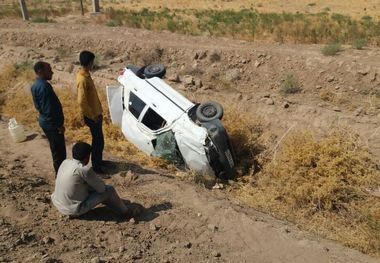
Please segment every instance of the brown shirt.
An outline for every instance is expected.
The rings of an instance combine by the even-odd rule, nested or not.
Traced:
[[[93,81],[89,72],[83,68],[77,73],[76,80],[76,84],[78,92],[78,101],[82,114],[89,119],[96,120],[97,117],[102,114],[102,107],[99,99],[98,94]]]

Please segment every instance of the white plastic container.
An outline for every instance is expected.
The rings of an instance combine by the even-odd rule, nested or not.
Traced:
[[[15,118],[13,118],[9,120],[8,127],[9,131],[14,142],[20,142],[25,141],[27,137],[26,136],[24,129],[22,125],[18,124]]]

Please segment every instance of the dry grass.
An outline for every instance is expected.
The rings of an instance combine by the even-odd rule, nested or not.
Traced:
[[[352,2],[349,6],[345,1],[343,5],[335,1],[327,6],[327,1],[320,1],[314,5],[301,1],[295,1],[291,3],[274,5],[275,0],[257,5],[244,0],[236,1],[188,1],[184,2],[172,0],[170,5],[163,1],[136,1],[127,4],[111,0],[102,2],[103,14],[94,19],[94,23],[101,23],[110,26],[126,26],[136,28],[142,28],[157,31],[168,30],[172,32],[195,35],[213,35],[254,41],[258,40],[282,42],[303,43],[317,43],[324,44],[334,42],[350,44],[357,39],[366,39],[369,46],[380,46],[379,19],[379,12],[369,3],[377,0]],[[40,2],[29,5],[32,21],[45,22],[51,21],[50,17],[79,13],[78,1],[68,0],[63,2],[47,3]],[[4,8],[0,10],[0,18],[20,16],[17,4],[3,4]],[[339,50],[335,46],[329,45],[324,48],[323,52],[328,55],[335,55]],[[353,12],[344,12],[347,7],[361,7]],[[85,5],[89,10],[91,6],[91,1],[86,1]],[[364,13],[363,6],[367,6]],[[334,4],[337,8],[332,8]]]
[[[339,106],[344,105],[350,102],[350,100],[349,95],[345,94],[341,92],[336,92],[330,91],[326,89],[324,89],[320,91],[319,95],[321,99],[327,102],[331,103],[336,106]]]
[[[258,171],[260,168],[259,154],[266,148],[259,142],[259,137],[261,136],[263,124],[261,119],[256,116],[249,116],[248,114],[244,114],[238,107],[224,103],[226,105],[225,114],[223,118],[223,123],[229,135],[238,161],[237,168],[237,172],[238,176],[251,175]]]
[[[334,13],[340,13],[358,18],[367,15],[380,18],[379,12],[376,8],[378,3],[377,0],[360,1],[350,0],[346,1],[336,0],[323,0],[313,1],[313,5],[310,5],[311,2],[307,0],[292,1],[284,3],[282,0],[264,0],[260,1],[240,0],[229,1],[221,0],[208,1],[206,0],[192,0],[188,1],[182,0],[175,0],[159,1],[155,0],[133,1],[126,3],[123,1],[118,1],[109,0],[105,1],[102,1],[104,7],[124,7],[136,9],[146,8],[155,9],[165,8],[180,9],[208,9],[227,10],[225,9],[237,10],[245,8],[248,9],[256,9],[262,12],[275,12],[280,13],[284,12],[301,13],[317,13],[327,11]]]
[[[290,1],[285,4],[282,0],[264,0],[260,1],[242,0],[227,1],[225,0],[215,0],[211,1],[207,0],[168,0],[164,1],[156,0],[146,0],[142,1],[136,0],[126,1],[102,0],[101,5],[104,9],[109,7],[120,8],[129,8],[137,10],[143,8],[149,8],[153,10],[166,8],[179,9],[209,9],[224,10],[229,9],[233,10],[246,9],[256,9],[262,12],[275,12],[280,13],[285,12],[298,13],[309,13],[313,14],[323,12],[340,13],[358,18],[368,15],[376,18],[380,18],[377,0],[350,0],[346,1],[336,0],[319,0],[311,2],[307,0]],[[42,14],[47,13],[58,14],[66,12],[71,12],[80,13],[79,1],[75,0],[71,0],[59,1],[55,0],[49,1],[34,1],[27,2],[29,11],[32,13]],[[17,15],[18,3],[14,0],[2,0],[3,14],[12,15]],[[91,1],[84,1],[86,11],[92,10]],[[43,12],[36,12],[37,7],[42,7]]]
[[[164,54],[164,49],[162,48],[158,45],[149,50],[141,49],[140,49],[131,55],[131,60],[133,64],[138,65],[160,64],[162,57]]]
[[[318,141],[311,133],[297,132],[287,138],[283,143],[281,151],[275,160],[266,164],[262,172],[253,178],[250,184],[244,184],[238,191],[239,197],[254,207],[292,221],[313,232],[341,242],[348,246],[356,248],[366,253],[380,255],[380,212],[380,199],[371,195],[370,190],[379,187],[380,175],[367,149],[362,147],[357,136],[351,134],[346,131],[339,130]]]

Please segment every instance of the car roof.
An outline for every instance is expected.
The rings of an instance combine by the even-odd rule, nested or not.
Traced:
[[[118,81],[126,87],[133,92],[150,107],[154,110],[163,118],[169,123],[171,123],[178,118],[184,113],[194,106],[194,104],[182,95],[167,84],[161,79],[157,77],[152,78],[148,79],[142,79],[138,77],[129,69],[125,69],[123,75],[119,76]]]

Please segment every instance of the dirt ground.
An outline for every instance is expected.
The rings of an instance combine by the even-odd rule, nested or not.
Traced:
[[[297,227],[252,210],[231,197],[226,190],[207,190],[197,184],[181,181],[168,174],[123,161],[114,160],[117,165],[109,183],[114,184],[123,198],[142,204],[148,209],[135,223],[123,221],[101,206],[84,218],[71,220],[61,216],[51,205],[49,197],[53,188],[53,174],[47,141],[31,130],[28,141],[16,145],[10,139],[4,120],[0,124],[0,185],[1,189],[0,220],[0,261],[27,262],[99,262],[103,261],[116,262],[378,262],[378,260],[332,242],[302,233]],[[53,64],[54,74],[53,87],[73,87],[74,75],[78,67],[77,53],[84,48],[95,51],[100,58],[98,62],[100,69],[93,74],[99,86],[116,83],[116,76],[125,64],[154,60],[168,65],[168,80],[181,79],[170,83],[190,98],[201,100],[212,99],[236,104],[249,114],[261,116],[264,120],[263,137],[272,146],[290,129],[310,129],[322,135],[335,126],[345,126],[359,134],[376,159],[380,161],[380,105],[378,101],[380,94],[380,50],[371,48],[361,51],[346,48],[336,57],[324,57],[318,45],[272,45],[206,37],[191,37],[164,32],[160,33],[124,28],[111,28],[90,24],[90,17],[83,20],[76,17],[67,17],[48,24],[24,23],[18,20],[0,20],[0,65],[43,59]],[[302,93],[285,96],[279,92],[284,77],[290,73],[296,75],[302,86]],[[331,99],[321,96],[321,91],[332,95]],[[29,84],[25,83],[25,90],[29,90]],[[190,74],[194,79],[187,82]]]
[[[257,212],[228,197],[223,190],[207,190],[200,185],[184,182],[158,171],[147,169],[136,164],[109,158],[114,163],[113,176],[105,181],[115,186],[120,195],[126,200],[144,205],[148,209],[134,221],[126,221],[114,215],[104,207],[100,207],[79,219],[70,219],[60,215],[50,202],[50,195],[55,187],[47,139],[35,132],[28,132],[28,141],[18,144],[11,142],[6,122],[0,121],[0,135],[2,139],[0,146],[0,187],[1,191],[0,218],[0,262],[343,262],[368,263],[379,261],[333,242],[316,238],[301,232],[294,226]]]

